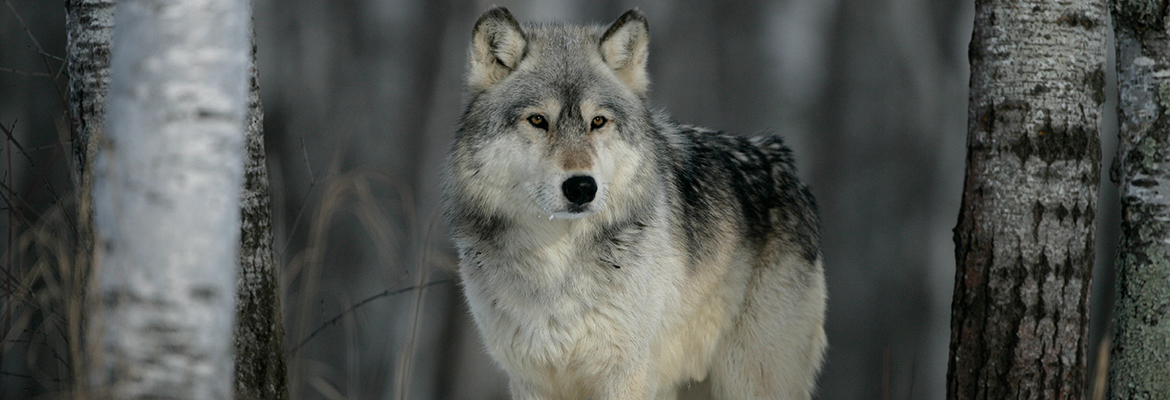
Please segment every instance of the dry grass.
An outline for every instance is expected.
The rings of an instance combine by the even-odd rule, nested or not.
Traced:
[[[413,294],[408,341],[398,350],[393,385],[390,389],[396,399],[408,398],[419,332],[421,328],[426,288],[433,285],[452,282],[447,280],[430,281],[430,270],[438,264],[443,269],[452,269],[453,260],[433,255],[435,244],[413,238],[430,238],[438,217],[427,218],[425,228],[414,205],[414,194],[410,187],[391,175],[373,170],[359,169],[341,174],[327,183],[308,228],[308,240],[305,248],[292,257],[282,276],[282,303],[296,307],[290,310],[297,322],[285,322],[290,327],[287,338],[290,395],[295,399],[302,397],[297,388],[309,388],[326,399],[351,399],[360,379],[356,376],[363,373],[357,361],[364,352],[355,348],[358,321],[355,312],[371,302],[398,295]],[[361,228],[361,233],[374,243],[379,262],[398,276],[396,281],[405,282],[413,275],[413,284],[392,288],[357,299],[340,296],[342,311],[331,318],[315,322],[309,321],[313,306],[323,295],[321,288],[329,235],[337,217],[350,212]],[[312,345],[317,334],[339,324],[346,338],[348,364],[344,372],[334,370],[326,365],[304,357],[299,350]],[[395,253],[399,243],[408,243],[407,250],[416,254],[408,255]],[[375,195],[376,189],[388,189],[393,198],[381,198]],[[332,383],[339,380],[347,382],[348,391]],[[415,266],[403,265],[402,259],[418,260]],[[406,232],[399,232],[390,227],[404,224]]]
[[[1089,398],[1092,400],[1103,400],[1107,398],[1108,394],[1108,376],[1112,336],[1111,332],[1107,332],[1101,339],[1095,349],[1090,349],[1090,351],[1097,351],[1097,361],[1095,365],[1089,366],[1090,387]]]
[[[429,268],[408,268],[393,263],[403,257],[393,252],[395,241],[404,240],[402,233],[391,231],[393,216],[413,216],[412,195],[403,185],[395,185],[392,177],[367,171],[354,171],[340,176],[328,185],[309,227],[310,244],[289,262],[282,280],[282,303],[294,307],[290,312],[302,317],[287,333],[289,384],[293,398],[302,398],[296,388],[308,388],[329,399],[353,398],[331,383],[336,374],[323,364],[301,357],[296,350],[311,345],[314,333],[337,325],[350,334],[356,331],[354,312],[369,303],[383,298],[414,293],[409,339],[399,353],[393,390],[397,398],[407,398],[417,338],[422,320],[425,288],[448,280],[429,282]],[[87,266],[76,263],[74,228],[67,217],[67,206],[55,206],[13,240],[3,253],[3,283],[0,287],[0,295],[3,299],[0,355],[5,355],[3,368],[12,368],[17,354],[25,361],[16,371],[0,370],[0,378],[24,380],[31,392],[54,398],[87,398],[82,392],[84,355],[86,319]],[[401,288],[390,288],[362,299],[348,301],[344,310],[331,320],[310,322],[305,317],[320,294],[320,284],[329,230],[334,217],[341,213],[353,213],[379,251],[378,258],[406,278],[414,273],[413,285]],[[385,201],[373,195],[370,184],[387,185],[397,189],[399,206],[391,213],[381,207]],[[427,255],[433,246],[429,243],[419,243],[420,265],[426,265],[437,258],[449,267],[450,260]],[[360,367],[351,364],[344,373],[349,384],[357,384]],[[361,349],[352,348],[347,352],[352,360],[363,354]],[[288,288],[297,285],[296,298],[290,300]],[[426,226],[427,238],[435,225],[432,217]],[[419,226],[416,220],[408,226]],[[354,339],[347,344],[353,348]]]
[[[54,206],[32,225],[27,227],[7,245],[3,259],[4,283],[0,289],[0,295],[4,300],[0,348],[4,357],[5,377],[22,379],[29,393],[49,393],[62,398],[81,398],[83,355],[85,324],[87,265],[77,262],[74,250],[74,230],[65,217],[66,212],[62,206]]]

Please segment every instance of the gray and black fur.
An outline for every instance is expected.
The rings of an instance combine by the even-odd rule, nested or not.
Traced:
[[[505,8],[495,8],[482,15],[473,32],[466,106],[449,159],[444,184],[444,205],[461,258],[460,271],[471,309],[489,352],[510,375],[513,396],[518,399],[622,399],[671,398],[680,384],[709,378],[716,398],[810,398],[825,344],[823,325],[825,294],[819,247],[818,220],[814,199],[796,176],[790,149],[776,136],[746,138],[675,123],[647,107],[645,66],[649,36],[645,16],[633,9],[608,27],[559,25],[520,25]]]

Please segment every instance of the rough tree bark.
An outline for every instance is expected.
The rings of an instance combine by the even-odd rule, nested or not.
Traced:
[[[79,253],[87,257],[92,253],[92,231],[86,232],[92,225],[90,197],[92,193],[92,161],[96,153],[95,138],[100,137],[105,118],[105,106],[109,80],[110,46],[114,21],[114,0],[67,0],[65,4],[67,37],[66,60],[69,79],[69,114],[71,118],[73,162],[73,178],[78,197],[79,231]]]
[[[1104,0],[977,0],[974,29],[969,51],[971,66],[966,176],[958,225],[955,229],[957,268],[952,311],[952,332],[947,387],[948,399],[1081,399],[1084,391],[1089,292],[1093,257],[1093,228],[1100,171],[1099,118],[1104,98],[1106,18]]]
[[[1115,306],[1114,344],[1110,362],[1110,399],[1170,399],[1170,257],[1170,24],[1165,3],[1133,0],[1112,0],[1117,48],[1117,64],[1119,88],[1119,149],[1111,176],[1118,182],[1122,209],[1121,234],[1116,263],[1117,291]]]
[[[276,259],[273,247],[273,240],[270,193],[263,137],[263,110],[261,102],[258,73],[255,63],[255,31],[251,30],[252,45],[249,66],[250,78],[246,135],[246,158],[244,168],[244,183],[241,201],[241,236],[237,285],[235,344],[235,395],[237,399],[280,400],[288,398],[283,342],[284,336],[279,299]]]
[[[129,0],[118,3],[111,61],[111,77],[106,125],[95,164],[94,215],[97,234],[95,262],[95,288],[100,314],[92,319],[90,330],[98,363],[89,380],[100,397],[125,399],[154,398],[227,399],[232,393],[232,329],[236,263],[240,226],[239,202],[242,185],[248,61],[247,8],[245,0]]]
[[[114,0],[65,0],[67,42],[66,47],[66,61],[69,80],[69,115],[71,119],[72,174],[76,197],[77,230],[72,288],[83,289],[87,287],[94,248],[94,235],[92,206],[93,170],[92,162],[96,153],[96,144],[100,137],[105,119],[105,107],[109,81],[110,46],[114,21]],[[73,392],[82,393],[84,362],[80,358],[81,352],[84,307],[84,303],[68,308],[70,357]],[[84,299],[87,294],[79,293],[76,297]]]

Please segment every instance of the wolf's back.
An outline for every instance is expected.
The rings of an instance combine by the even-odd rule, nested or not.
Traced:
[[[721,219],[736,220],[739,232],[744,238],[760,246],[768,245],[778,239],[794,247],[810,264],[819,258],[819,222],[815,201],[805,185],[797,177],[791,151],[779,136],[769,135],[746,137],[674,124],[661,127],[665,134],[675,135],[680,139],[669,142],[675,143],[677,157],[662,160],[671,164],[669,170],[677,196],[685,232],[689,232],[686,243],[691,253],[699,252],[703,243],[709,242]]]

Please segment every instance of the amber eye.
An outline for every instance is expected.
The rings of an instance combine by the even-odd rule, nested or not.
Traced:
[[[602,116],[597,116],[592,119],[591,124],[591,130],[595,130],[600,128],[604,126],[607,122],[606,118]]]
[[[529,123],[535,127],[546,130],[548,129],[548,125],[546,119],[541,114],[535,114],[528,117],[527,120]]]

